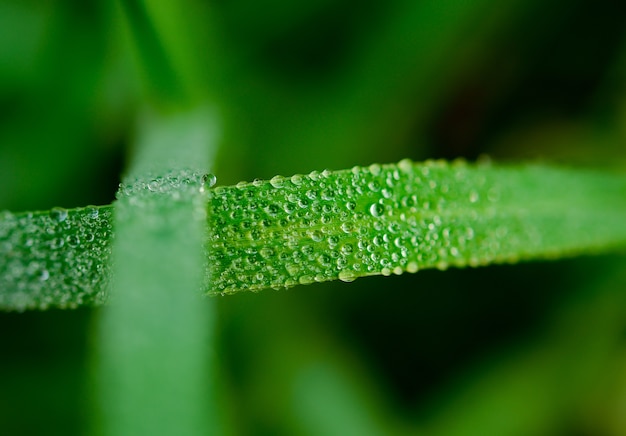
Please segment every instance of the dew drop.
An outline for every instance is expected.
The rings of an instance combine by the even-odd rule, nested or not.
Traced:
[[[346,243],[341,246],[341,251],[344,255],[348,255],[352,253],[353,253],[354,249],[353,245],[349,243]]]
[[[210,173],[207,173],[202,176],[202,189],[210,188],[210,187],[214,186],[217,180],[216,176]]]
[[[382,216],[384,213],[384,206],[379,203],[375,203],[371,205],[369,210],[370,210],[371,215],[377,218]]]
[[[74,248],[79,246],[80,242],[80,240],[78,236],[76,235],[69,235],[66,239],[67,242],[69,246]]]
[[[300,276],[298,280],[300,284],[306,285],[307,284],[311,284],[315,281],[314,278],[308,275],[302,275],[304,276]]]
[[[322,241],[323,237],[323,234],[318,230],[314,230],[309,233],[309,235],[313,241],[318,242]]]
[[[292,183],[297,186],[301,185],[303,182],[303,176],[298,174],[294,175],[290,179]]]
[[[399,169],[405,173],[411,173],[413,169],[413,162],[409,159],[404,159],[397,163]]]
[[[90,206],[86,208],[87,216],[92,219],[97,219],[99,215],[99,211],[97,207],[93,206]]]
[[[377,181],[373,181],[369,183],[368,184],[368,189],[373,192],[377,192],[380,191],[381,187],[380,183]]]
[[[329,188],[322,190],[321,196],[323,200],[329,201],[333,199],[335,194],[333,190]]]
[[[369,171],[370,171],[372,175],[376,176],[380,174],[382,169],[380,165],[378,164],[373,164],[369,166]]]
[[[260,254],[263,258],[268,259],[274,256],[274,250],[268,247],[264,247],[260,250]]]
[[[353,271],[349,270],[343,270],[341,271],[340,271],[338,276],[339,280],[340,280],[344,282],[352,282],[357,278],[357,274]]]
[[[350,223],[346,223],[348,222],[341,224],[341,229],[346,233],[352,233],[354,230],[354,226]]]
[[[499,190],[495,188],[491,188],[488,192],[488,197],[489,201],[493,202],[497,202],[500,198],[500,194]]]
[[[62,222],[66,220],[68,216],[68,213],[66,209],[55,207],[50,212],[50,217],[56,221],[58,222]]]
[[[321,265],[326,266],[330,265],[331,261],[331,257],[330,256],[326,254],[323,254],[319,256],[317,260]]]
[[[435,265],[438,270],[443,271],[447,270],[449,265],[446,261],[442,260],[440,260]]]
[[[64,244],[64,240],[61,238],[54,238],[50,243],[50,247],[53,249],[58,249],[62,248]]]

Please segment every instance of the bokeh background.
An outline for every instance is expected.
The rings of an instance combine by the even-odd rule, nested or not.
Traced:
[[[413,1],[303,0],[299,2],[234,0],[164,2],[0,0],[0,209],[19,211],[111,203],[132,149],[138,121],[148,107],[171,111],[209,105],[220,120],[221,136],[215,170],[219,184],[410,158],[452,158],[541,161],[619,171],[626,171],[626,15],[620,2],[605,0]],[[218,298],[220,394],[225,431],[239,435],[357,435],[380,434],[472,435],[626,435],[626,256],[620,254],[547,262],[364,279]],[[88,376],[95,307],[69,311],[0,313],[0,434],[85,435],[93,412]]]

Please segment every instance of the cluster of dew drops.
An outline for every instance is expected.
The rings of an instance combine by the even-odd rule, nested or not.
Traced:
[[[106,207],[91,206],[70,210],[55,208],[48,212],[42,212],[14,214],[6,211],[0,212],[0,290],[0,307],[19,311],[29,309],[45,309],[51,306],[72,308],[89,303],[100,303],[104,300],[109,276],[109,259],[111,251],[111,209]]]
[[[134,206],[150,205],[152,194],[171,195],[174,200],[199,197],[193,193],[202,192],[201,201],[207,200],[207,281],[212,292],[225,294],[243,290],[280,289],[296,285],[338,279],[348,282],[362,276],[399,274],[429,267],[445,269],[450,265],[478,265],[498,251],[498,242],[506,232],[506,228],[490,229],[478,214],[457,221],[454,209],[496,201],[499,194],[492,189],[486,192],[484,177],[463,162],[426,161],[423,165],[404,160],[394,165],[374,165],[333,172],[327,170],[288,177],[277,176],[269,180],[210,189],[216,182],[214,175],[188,171],[175,171],[162,177],[144,178],[120,185],[118,198]],[[0,211],[0,292],[0,308],[19,310],[51,307],[72,307],[105,301],[109,278],[112,231],[112,207],[88,207],[69,210],[55,208],[48,212],[14,214]]]
[[[144,174],[140,177],[120,183],[117,195],[118,200],[127,199],[134,206],[141,205],[146,199],[168,195],[174,200],[185,200],[190,196],[194,196],[199,191],[203,193],[216,183],[216,177],[212,174],[205,173],[185,168],[178,170],[170,170],[162,175],[151,175],[150,173]]]
[[[424,267],[446,268],[451,264],[462,265],[468,262],[467,253],[475,234],[473,226],[446,217],[444,211],[481,201],[478,192],[467,187],[484,185],[484,180],[470,180],[473,171],[463,162],[449,164],[437,161],[416,164],[408,159],[393,165],[374,165],[335,172],[325,171],[289,177],[277,176],[268,181],[257,181],[212,189],[209,198],[208,279],[214,291],[224,294],[246,289],[255,291],[265,288],[280,289],[296,285],[338,279],[348,282],[362,276],[378,274],[386,275],[413,272]]]

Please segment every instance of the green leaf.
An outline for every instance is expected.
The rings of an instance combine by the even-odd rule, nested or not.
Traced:
[[[99,405],[102,421],[96,427],[106,435],[169,434],[213,434],[216,425],[214,417],[215,405],[211,402],[212,382],[212,368],[210,357],[214,327],[214,301],[201,299],[205,258],[202,244],[205,234],[207,183],[213,180],[206,174],[215,146],[214,120],[211,113],[200,110],[165,116],[151,116],[145,122],[139,136],[138,155],[120,189],[115,208],[111,300],[102,310],[97,327],[97,351],[94,357]]]
[[[418,164],[405,160],[395,165],[379,165],[334,172],[327,171],[238,185],[214,190],[209,205],[208,273],[212,292],[230,293],[245,289],[255,290],[334,280],[351,281],[361,276],[398,274],[429,268],[476,266],[529,259],[552,258],[609,250],[626,245],[626,178],[609,174],[532,165],[506,167],[437,162]]]
[[[29,309],[45,309],[49,307],[74,308],[87,303],[103,303],[110,276],[110,266],[112,219],[111,207],[90,207],[69,210],[55,208],[48,212],[13,214],[6,212],[0,213],[0,309],[23,311]]]
[[[547,259],[609,251],[626,247],[626,179],[623,175],[537,165],[498,166],[434,161],[417,164],[406,160],[394,165],[374,165],[333,172],[326,171],[210,189],[207,195],[208,205],[206,247],[207,265],[205,283],[210,283],[209,293],[232,293],[237,291],[287,287],[319,281],[336,280],[351,281],[361,276],[398,274],[429,268],[475,266],[534,259]],[[46,226],[37,221],[54,222],[45,214],[4,215],[0,221],[0,256],[8,261],[2,263],[2,290],[0,304],[3,309],[20,310],[52,306],[73,307],[82,303],[100,303],[109,272],[108,261],[110,230],[110,208],[100,207],[100,221],[91,224],[81,218],[86,212],[81,209],[68,211],[67,225]],[[97,245],[65,246],[58,253],[47,241],[67,238],[74,234],[88,232],[85,227],[97,229],[100,239]],[[31,264],[33,258],[41,265],[53,265],[48,280],[54,287],[41,286],[40,271]],[[150,227],[150,214],[139,218],[145,226]],[[172,195],[155,192],[154,197]],[[37,242],[32,246],[25,242],[30,239]],[[75,272],[89,270],[87,276]]]

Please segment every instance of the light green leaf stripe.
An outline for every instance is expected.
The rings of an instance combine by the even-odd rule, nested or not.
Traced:
[[[400,274],[426,268],[446,269],[450,266],[475,266],[537,258],[553,258],[626,247],[626,177],[587,171],[560,169],[533,165],[504,167],[435,161],[418,164],[405,160],[395,165],[380,165],[335,172],[326,171],[250,183],[214,189],[209,205],[208,275],[213,292],[230,293],[246,289],[278,288],[337,279],[349,282],[360,276]]]
[[[207,283],[211,283],[210,293],[230,293],[238,291],[289,287],[297,284],[338,279],[349,281],[368,275],[414,272],[420,269],[474,266],[530,259],[547,259],[626,248],[626,176],[537,165],[506,166],[435,162],[416,164],[406,160],[394,165],[380,165],[333,172],[326,171],[210,189],[208,195]],[[103,302],[108,281],[111,228],[111,207],[71,209],[64,220],[59,221],[60,210],[30,214],[0,213],[0,308],[7,310],[74,306]],[[78,234],[79,244],[66,243]]]

